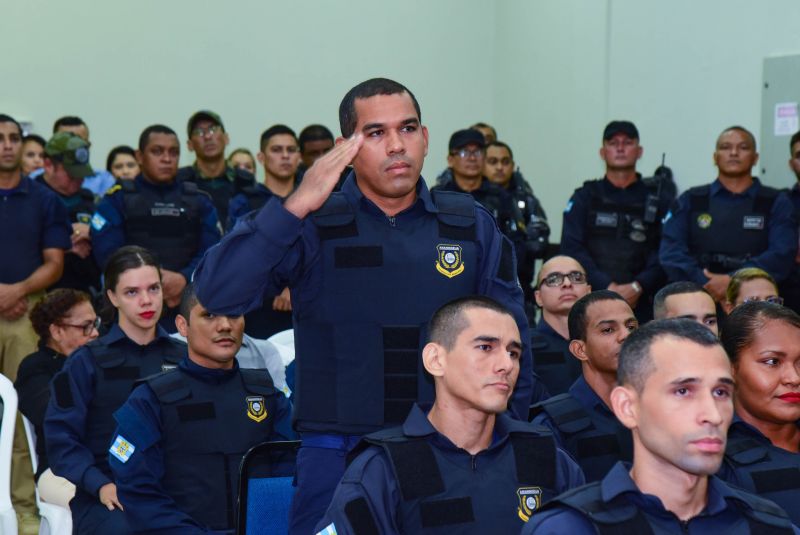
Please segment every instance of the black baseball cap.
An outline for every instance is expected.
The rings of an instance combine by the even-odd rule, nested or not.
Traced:
[[[477,145],[483,149],[486,145],[484,136],[480,131],[473,129],[465,129],[454,132],[452,135],[449,142],[449,151],[452,151],[460,149],[468,145],[473,144]]]
[[[610,121],[605,128],[603,134],[603,140],[609,140],[618,134],[622,134],[632,139],[639,139],[639,133],[635,125],[629,121]]]

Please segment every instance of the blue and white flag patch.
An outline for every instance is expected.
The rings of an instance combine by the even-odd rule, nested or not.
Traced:
[[[564,213],[569,213],[571,210],[574,204],[572,200],[569,200],[565,208]]]
[[[118,434],[109,450],[111,454],[123,463],[127,462],[135,450],[135,446],[122,436]]]
[[[337,531],[334,523],[331,523],[316,534],[317,535],[337,535]]]
[[[91,219],[91,225],[94,230],[99,232],[106,225],[107,221],[103,216],[96,212]]]

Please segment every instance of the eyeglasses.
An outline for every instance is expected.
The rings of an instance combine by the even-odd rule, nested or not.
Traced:
[[[748,303],[752,302],[765,301],[774,304],[779,305],[783,305],[784,301],[784,298],[777,296],[769,296],[765,298],[761,298],[756,296],[757,297],[749,297],[744,299],[742,303]]]
[[[476,158],[484,154],[484,150],[479,148],[479,149],[470,150],[466,149],[461,149],[457,151],[454,151],[450,154],[456,155],[464,159],[472,156]]]
[[[81,324],[58,323],[56,324],[65,327],[70,327],[82,329],[84,336],[90,336],[93,330],[99,330],[101,323],[101,318],[99,317],[94,318],[96,319],[85,322]]]
[[[223,130],[221,125],[212,125],[206,128],[197,127],[192,130],[192,136],[203,137],[207,135],[213,135]]]
[[[566,273],[554,272],[547,275],[547,276],[540,282],[549,287],[557,287],[562,284],[565,278],[569,278],[572,284],[587,284],[586,274],[579,271],[571,271],[573,272]]]

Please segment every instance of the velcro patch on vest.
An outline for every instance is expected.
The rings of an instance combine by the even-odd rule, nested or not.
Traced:
[[[535,354],[536,365],[551,365],[560,364],[565,362],[565,357],[563,352],[538,352],[538,350]]]
[[[765,217],[760,215],[745,215],[743,218],[743,224],[742,228],[746,230],[763,230],[765,223]]]
[[[618,224],[619,217],[617,213],[613,212],[597,212],[595,218],[595,226],[598,227],[616,228]]]
[[[603,435],[580,439],[577,442],[577,454],[579,458],[593,457],[609,455],[614,455],[618,456],[620,453],[620,446],[616,435]]]
[[[473,522],[475,519],[470,496],[457,498],[424,502],[420,502],[420,513],[422,526],[426,528],[432,528],[450,525]]]
[[[750,474],[753,481],[755,490],[757,494],[785,491],[788,490],[797,490],[800,486],[800,470],[796,466],[778,469],[754,471]]]
[[[104,379],[112,381],[117,380],[135,380],[140,378],[140,367],[118,366],[119,367],[105,368],[103,370]]]
[[[56,401],[59,407],[66,409],[74,407],[74,401],[69,381],[69,376],[63,372],[57,375],[53,381],[54,392]]]
[[[216,417],[216,413],[214,404],[210,402],[179,405],[176,408],[179,420],[183,422],[194,421],[209,419],[213,419]]]
[[[379,535],[378,526],[367,502],[366,498],[356,498],[355,500],[351,500],[344,505],[344,513],[355,535]],[[336,533],[335,525],[333,532]]]
[[[336,247],[334,251],[334,264],[336,268],[358,268],[379,267],[383,265],[383,251],[381,246],[351,246],[347,247]]]
[[[444,492],[445,488],[434,453],[431,446],[423,440],[410,440],[402,442],[389,442],[385,444],[393,464],[399,484],[403,499],[407,501],[428,497]]]
[[[135,450],[135,446],[122,436],[121,435],[117,435],[114,441],[109,449],[109,453],[119,460],[120,462],[125,463],[128,461]]]

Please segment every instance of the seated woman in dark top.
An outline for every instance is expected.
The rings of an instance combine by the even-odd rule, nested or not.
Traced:
[[[778,504],[789,514],[795,524],[800,524],[800,402],[800,316],[788,308],[766,301],[752,301],[737,306],[728,317],[721,336],[722,342],[732,362],[736,387],[734,399],[735,416],[729,431],[724,465],[718,475],[728,481]]]
[[[31,323],[39,338],[39,349],[21,362],[15,384],[19,399],[19,409],[35,426],[37,438],[37,453],[39,462],[36,479],[42,501],[66,506],[74,493],[74,486],[66,480],[52,474],[47,461],[43,428],[44,415],[50,397],[49,382],[62,367],[68,354],[98,336],[99,323],[89,297],[86,293],[70,289],[57,289],[47,294],[44,299],[35,305],[30,314]]]

